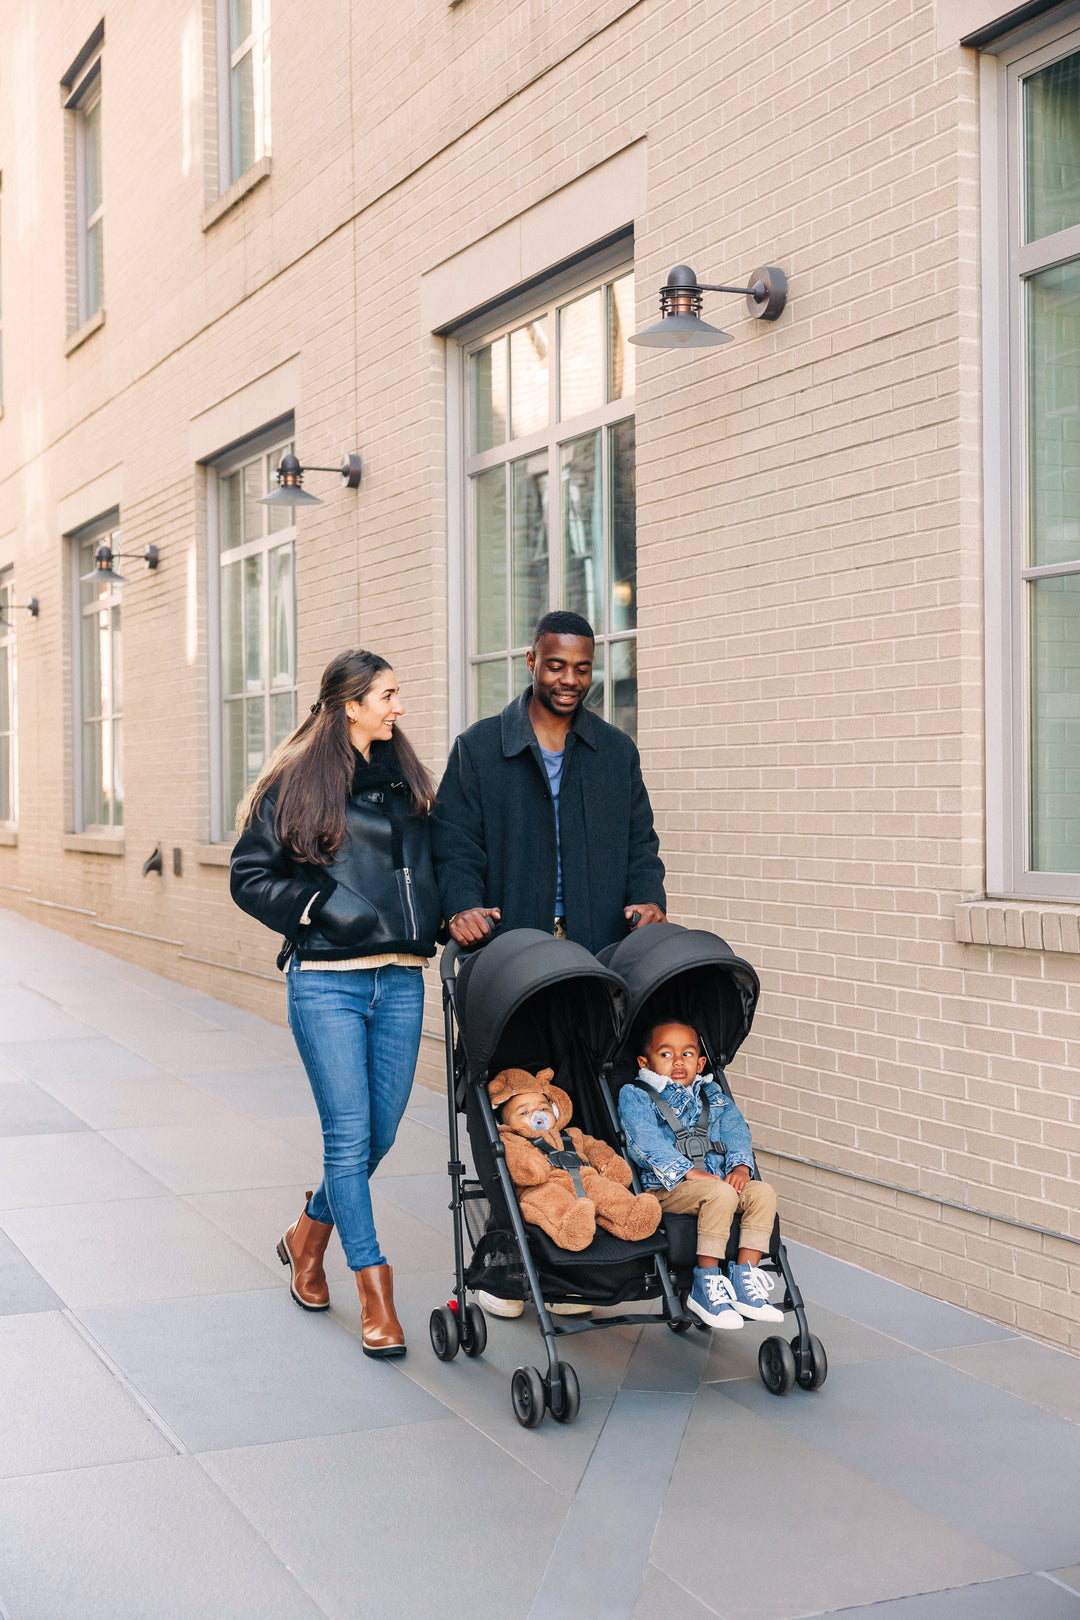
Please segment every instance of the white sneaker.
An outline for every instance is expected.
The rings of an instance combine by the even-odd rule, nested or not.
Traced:
[[[736,1308],[734,1291],[730,1282],[717,1267],[706,1268],[695,1268],[693,1286],[686,1300],[686,1308],[708,1326],[720,1330],[734,1330],[743,1328],[743,1317]]]
[[[768,1297],[775,1285],[775,1277],[748,1263],[735,1263],[730,1266],[729,1271],[734,1307],[747,1320],[783,1322],[783,1312],[768,1302]]]
[[[524,1300],[511,1300],[498,1297],[484,1291],[477,1291],[476,1298],[486,1314],[494,1317],[505,1318],[515,1318],[522,1315],[524,1307]]]
[[[564,1303],[557,1303],[547,1305],[550,1314],[569,1317],[590,1315],[592,1311],[592,1307],[586,1304]]]

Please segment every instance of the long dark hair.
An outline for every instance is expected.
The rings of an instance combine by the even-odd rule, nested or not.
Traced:
[[[237,810],[236,826],[239,833],[249,826],[268,790],[279,786],[274,818],[275,836],[302,862],[321,865],[333,859],[345,839],[345,811],[358,755],[351,741],[346,703],[362,701],[380,674],[392,666],[380,656],[364,649],[351,649],[337,655],[323,671],[317,701],[301,724],[277,747]],[[403,733],[396,726],[388,746],[411,793],[414,814],[428,815],[435,802],[435,784]]]

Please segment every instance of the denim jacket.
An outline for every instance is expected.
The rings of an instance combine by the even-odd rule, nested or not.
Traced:
[[[647,1092],[632,1084],[625,1084],[619,1092],[618,1111],[627,1140],[627,1153],[642,1170],[641,1183],[644,1190],[669,1190],[681,1182],[692,1167],[692,1161],[677,1150],[674,1133],[655,1108]],[[711,1173],[724,1177],[739,1164],[754,1169],[750,1130],[737,1106],[708,1074],[698,1077],[689,1088],[678,1082],[662,1082],[658,1092],[689,1129],[693,1128],[701,1112],[701,1093],[707,1095],[710,1108],[710,1134],[725,1143],[724,1155],[709,1151],[703,1166]]]

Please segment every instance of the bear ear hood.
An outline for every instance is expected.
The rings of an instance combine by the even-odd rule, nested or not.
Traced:
[[[501,1071],[489,1085],[488,1089],[493,1109],[497,1111],[515,1095],[531,1092],[541,1092],[551,1101],[558,1113],[556,1127],[560,1130],[565,1129],[572,1116],[572,1104],[566,1092],[551,1083],[554,1077],[554,1070],[547,1068],[539,1071],[535,1076],[522,1069],[508,1069]]]

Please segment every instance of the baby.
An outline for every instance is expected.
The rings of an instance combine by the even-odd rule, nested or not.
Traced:
[[[770,1185],[752,1178],[753,1160],[750,1131],[737,1106],[711,1077],[702,1077],[706,1062],[696,1031],[680,1022],[659,1022],[643,1034],[637,1082],[622,1086],[617,1103],[630,1155],[642,1169],[642,1186],[655,1192],[664,1211],[697,1216],[697,1266],[686,1308],[714,1329],[739,1329],[745,1319],[782,1322],[783,1313],[767,1301],[774,1281],[758,1264],[770,1244],[776,1212],[776,1195]],[[737,1211],[741,1217],[739,1256],[726,1277],[720,1267],[726,1252],[732,1220]]]

